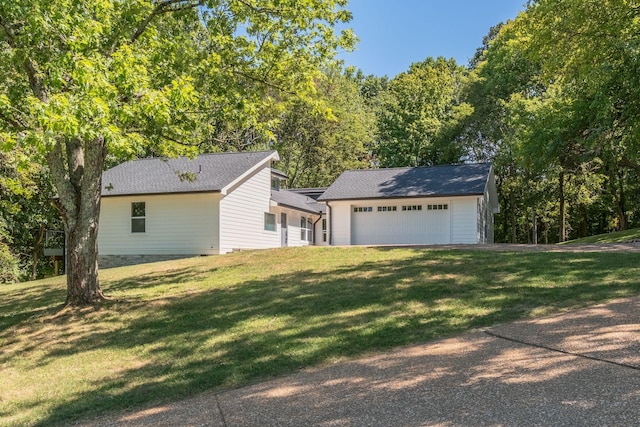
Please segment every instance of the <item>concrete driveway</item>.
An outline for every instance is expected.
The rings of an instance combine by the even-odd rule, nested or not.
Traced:
[[[222,393],[209,393],[174,404],[123,415],[113,416],[77,425],[88,426],[413,426],[572,426],[576,425],[619,426],[640,425],[640,296],[551,317],[503,325],[453,338],[398,349],[345,363],[304,371],[282,378]]]

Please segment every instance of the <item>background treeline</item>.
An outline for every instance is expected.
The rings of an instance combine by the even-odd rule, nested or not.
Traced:
[[[313,84],[313,96],[300,97],[278,86],[263,91],[264,107],[247,114],[217,111],[205,139],[185,145],[183,153],[277,149],[282,159],[278,167],[289,175],[289,187],[327,186],[345,169],[376,167],[414,166],[483,161],[493,162],[497,176],[501,211],[496,217],[496,242],[552,243],[578,237],[640,226],[640,4],[632,0],[533,0],[515,20],[493,26],[467,66],[442,58],[428,58],[395,77],[365,75],[360,71],[334,63],[320,66]],[[43,230],[62,227],[49,201],[53,195],[46,167],[29,162],[30,154],[17,148],[0,156],[0,282],[40,276],[52,268],[42,254]],[[136,157],[170,155],[160,141],[135,151],[110,154],[108,166]]]

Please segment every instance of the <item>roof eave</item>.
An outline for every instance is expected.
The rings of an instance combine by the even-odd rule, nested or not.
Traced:
[[[472,193],[463,193],[441,194],[419,195],[386,196],[355,197],[327,198],[318,198],[318,202],[342,201],[357,200],[386,200],[395,199],[393,200],[402,199],[431,198],[456,197],[462,197],[481,196],[485,193],[481,192],[474,192]]]
[[[301,207],[278,202],[272,199],[271,200],[274,204],[274,206],[279,207],[291,209],[316,215],[321,215],[324,213],[321,211],[317,211],[310,209],[301,208]]]
[[[220,190],[214,190],[206,189],[208,190],[194,191],[180,191],[166,192],[162,191],[156,192],[145,192],[135,193],[113,194],[102,194],[100,198],[126,197],[143,196],[148,196],[171,195],[191,194],[214,193],[220,193]]]

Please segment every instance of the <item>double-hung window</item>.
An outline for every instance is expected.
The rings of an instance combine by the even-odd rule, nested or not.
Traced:
[[[313,240],[313,223],[310,217],[307,220],[307,240],[310,242],[314,241]]]
[[[131,233],[146,233],[146,202],[132,202],[131,205]]]
[[[305,217],[301,217],[300,222],[300,237],[302,241],[308,240],[307,239],[307,221]]]
[[[276,231],[276,215],[272,213],[265,212],[264,215],[264,230],[267,231]]]
[[[324,218],[322,220],[322,241],[325,242],[327,241],[327,220],[328,219]]]
[[[312,228],[313,224],[311,218],[309,218],[301,217],[300,224],[300,237],[302,241],[307,241],[312,242],[313,238]]]

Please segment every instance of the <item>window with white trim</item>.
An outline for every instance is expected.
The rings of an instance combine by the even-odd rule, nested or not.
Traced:
[[[313,223],[311,218],[309,218],[301,217],[300,224],[300,237],[302,241],[307,241],[311,242],[313,237],[312,231],[312,227]]]
[[[280,184],[280,179],[278,178],[272,177],[271,180],[271,189],[276,190],[280,190],[281,185]]]
[[[402,211],[421,211],[422,209],[422,205],[403,205],[402,207]]]
[[[327,241],[327,220],[328,219],[324,218],[322,220],[322,241],[325,242]]]
[[[397,206],[378,206],[377,209],[378,212],[392,212],[397,211]]]
[[[265,212],[264,215],[264,230],[267,231],[273,231],[275,232],[277,228],[276,223],[276,215],[272,213]]]
[[[427,206],[427,210],[448,210],[448,204],[428,204]]]
[[[353,212],[356,213],[371,212],[373,211],[372,207],[365,207],[359,206],[361,207],[353,207]]]
[[[146,202],[131,202],[131,233],[146,233]]]

